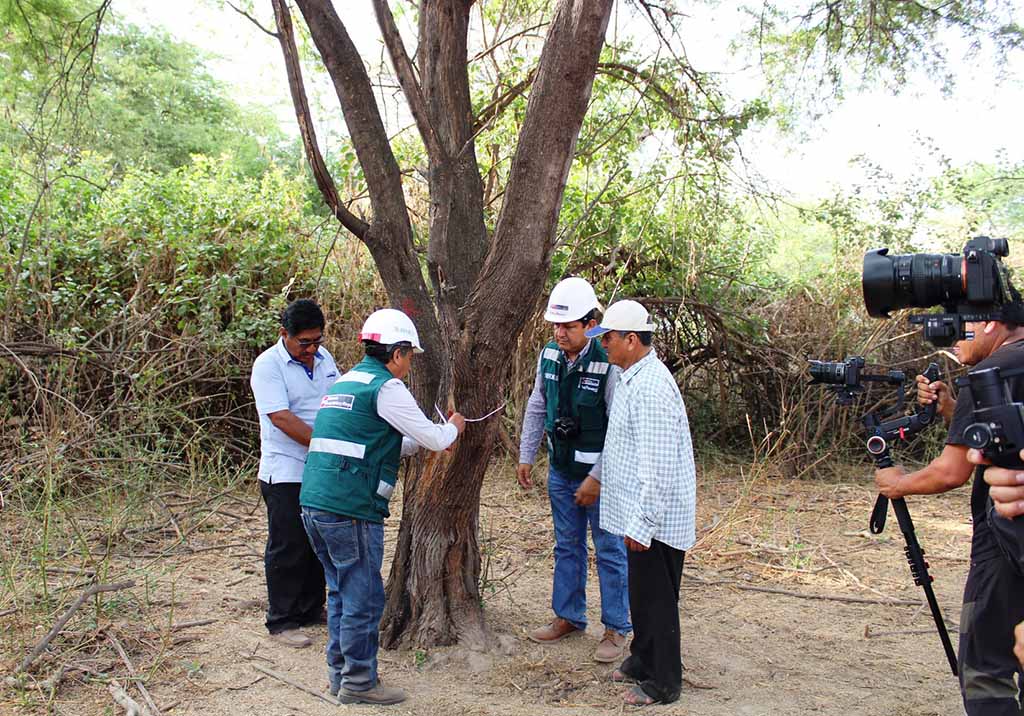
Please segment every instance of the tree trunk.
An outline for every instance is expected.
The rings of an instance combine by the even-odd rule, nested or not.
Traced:
[[[540,296],[547,276],[564,189],[577,137],[585,114],[613,0],[558,0],[540,60],[495,232],[488,238],[483,211],[483,187],[476,158],[467,64],[467,41],[471,0],[423,0],[420,7],[418,80],[385,0],[373,1],[387,49],[428,153],[431,208],[427,267],[434,293],[431,304],[415,253],[398,168],[384,130],[364,66],[329,0],[296,0],[333,82],[369,189],[374,216],[361,238],[369,247],[393,304],[412,315],[427,352],[419,357],[413,374],[428,378],[413,385],[418,399],[428,414],[436,397],[453,397],[455,406],[468,417],[482,416],[497,407],[504,396],[513,351],[527,318]],[[428,455],[407,473],[404,483],[402,521],[388,585],[388,597],[381,628],[384,647],[404,643],[428,646],[460,642],[483,649],[488,643],[479,591],[480,562],[478,541],[479,497],[484,475],[497,438],[498,417],[469,425],[451,452]],[[300,123],[311,127],[307,109],[296,100]],[[340,201],[325,191],[325,198],[334,208]],[[275,1],[275,12],[287,13],[284,3]],[[288,74],[295,98],[296,71]]]

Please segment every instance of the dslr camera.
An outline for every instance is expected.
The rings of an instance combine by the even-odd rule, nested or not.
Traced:
[[[961,254],[922,254],[890,255],[887,248],[874,249],[866,253],[863,260],[862,287],[865,305],[870,316],[888,319],[890,311],[905,308],[924,308],[941,304],[943,312],[911,316],[910,323],[923,325],[925,338],[935,346],[947,347],[959,340],[974,337],[963,327],[968,322],[1003,320],[1024,323],[1024,313],[1020,306],[1020,296],[1012,285],[1002,259],[1010,253],[1007,240],[979,236],[968,241]]]
[[[857,394],[865,392],[865,382],[876,382],[901,386],[907,378],[902,371],[891,370],[884,374],[864,373],[865,359],[861,356],[848,356],[842,361],[832,361],[808,360],[810,374],[812,379],[808,385],[823,384],[829,391],[834,392],[838,405],[850,405]],[[901,410],[903,406],[903,391],[899,390],[898,406]]]

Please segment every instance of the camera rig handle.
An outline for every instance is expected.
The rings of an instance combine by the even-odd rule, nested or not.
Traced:
[[[920,407],[914,414],[907,416],[900,416],[886,420],[877,413],[869,413],[862,418],[868,436],[865,445],[875,464],[876,468],[881,469],[894,466],[890,451],[890,445],[896,441],[907,441],[933,423],[937,407],[937,401],[926,406]],[[883,496],[879,495],[870,519],[869,528],[873,534],[880,534],[884,529],[889,500]],[[939,380],[940,374],[938,365],[932,361],[922,375],[932,382]],[[904,401],[898,400],[897,407],[901,407]],[[900,396],[904,395],[901,388]]]

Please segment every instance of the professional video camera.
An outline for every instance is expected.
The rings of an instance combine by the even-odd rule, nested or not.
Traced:
[[[1008,273],[1001,259],[1009,254],[1008,240],[979,236],[968,241],[961,254],[923,254],[889,255],[887,247],[866,252],[863,262],[862,285],[864,300],[869,316],[888,319],[890,311],[910,307],[924,308],[942,304],[944,312],[912,316],[911,323],[923,325],[925,339],[937,346],[946,347],[961,339],[974,337],[963,328],[966,322],[1001,320],[1024,323],[1024,317],[1019,294],[1009,281]]]

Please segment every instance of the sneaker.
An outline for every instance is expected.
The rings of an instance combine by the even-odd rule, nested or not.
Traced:
[[[387,705],[401,703],[407,699],[407,695],[402,689],[383,686],[379,684],[373,688],[365,691],[351,691],[343,687],[337,693],[338,700],[344,704],[364,704]]]
[[[280,644],[296,649],[303,648],[310,646],[312,642],[309,638],[296,629],[290,629],[279,632],[270,634],[270,639]]]
[[[549,624],[534,630],[528,634],[528,638],[537,643],[554,643],[570,635],[581,631],[580,629],[561,617],[557,617]]]
[[[611,629],[606,629],[604,635],[596,649],[594,658],[597,662],[608,663],[619,660],[624,652],[627,640],[627,636],[619,633]]]

